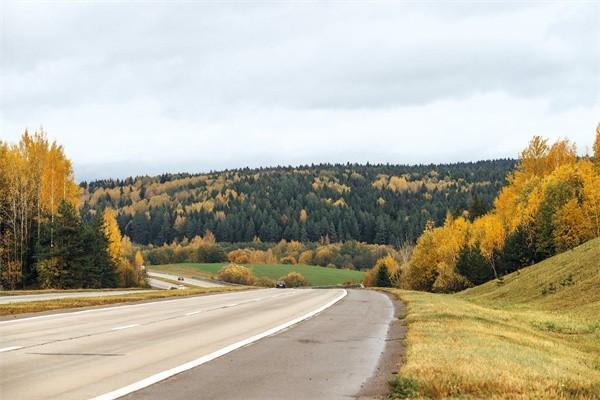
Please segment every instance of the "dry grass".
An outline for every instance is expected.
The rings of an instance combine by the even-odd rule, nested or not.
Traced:
[[[228,287],[204,288],[193,288],[177,290],[165,290],[101,297],[86,297],[68,298],[39,301],[25,302],[6,304],[0,304],[0,316],[13,315],[46,311],[104,305],[162,299],[168,298],[193,296],[232,291],[247,290],[251,288],[240,286],[226,286]]]
[[[594,240],[577,249],[506,277],[503,283],[491,282],[455,295],[449,295],[397,290],[390,290],[406,302],[408,327],[406,357],[398,378],[392,384],[397,397],[476,399],[600,399],[600,289],[599,261],[600,257],[600,240]],[[547,287],[555,287],[554,291],[548,292]]]
[[[21,290],[0,290],[0,296],[17,296],[22,295],[41,294],[64,293],[81,293],[90,292],[113,291],[124,291],[143,290],[147,290],[147,288],[133,287],[135,288],[113,288],[91,289],[43,289]]]

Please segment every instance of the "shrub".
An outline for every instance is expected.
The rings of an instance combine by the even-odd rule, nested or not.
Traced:
[[[313,260],[313,251],[309,250],[305,250],[307,251],[303,251],[300,255],[298,261],[301,264],[305,264],[309,265],[312,264]]]
[[[197,258],[197,262],[215,263],[227,261],[227,257],[224,251],[221,247],[217,245],[209,246],[199,248],[196,253]]]
[[[296,272],[290,272],[285,276],[280,278],[280,280],[284,281],[286,285],[286,287],[294,287],[309,286],[309,283],[300,273]]]
[[[292,256],[286,256],[282,258],[281,258],[280,262],[283,264],[295,265],[297,262],[296,258]]]
[[[238,249],[236,250],[230,251],[227,255],[228,260],[232,263],[239,264],[248,264],[250,261],[250,253],[248,250],[244,249]]]
[[[256,279],[252,271],[245,267],[235,264],[229,264],[220,269],[217,276],[219,280],[227,282],[240,284],[247,285],[252,285],[255,283]]]
[[[377,260],[375,266],[366,273],[362,283],[366,286],[376,286],[380,287],[399,286],[400,280],[400,272],[401,268],[398,262],[393,257],[388,255]]]
[[[276,281],[270,278],[266,277],[257,277],[254,284],[255,286],[266,287],[275,287]]]

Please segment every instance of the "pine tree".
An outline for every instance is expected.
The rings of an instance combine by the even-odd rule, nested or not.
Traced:
[[[377,223],[375,233],[375,240],[374,238],[375,243],[379,244],[383,244],[387,243],[388,235],[387,227],[385,221],[385,219],[381,216],[377,218]]]
[[[456,271],[470,281],[473,285],[478,285],[488,281],[494,278],[493,270],[489,262],[485,258],[481,252],[479,245],[470,246],[464,246],[461,250],[458,257],[456,265]]]
[[[523,267],[531,265],[540,260],[536,255],[534,243],[529,237],[526,228],[519,226],[516,230],[507,237],[503,248],[499,254],[497,259],[496,266],[499,274],[507,274],[515,271]]]
[[[101,216],[97,216],[88,223],[84,225],[84,231],[85,273],[83,283],[83,287],[96,288],[104,288],[117,287],[118,283],[117,267],[109,252],[109,242],[104,230],[103,220]]]
[[[376,279],[375,283],[377,287],[391,287],[392,285],[387,266],[385,264],[381,264],[383,265],[380,265],[377,272]]]
[[[45,236],[39,243],[37,258],[37,268],[40,282],[42,287],[67,289],[68,288],[79,288],[84,286],[85,265],[85,255],[83,242],[84,234],[77,211],[73,205],[66,201],[61,201],[56,217],[45,230]]]

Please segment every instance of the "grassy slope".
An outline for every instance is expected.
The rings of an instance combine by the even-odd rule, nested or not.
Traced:
[[[565,398],[600,399],[600,239],[595,239],[577,248],[505,277],[502,283],[490,282],[454,295],[447,295],[405,291],[394,291],[408,304],[407,357],[395,386],[399,395],[432,398],[532,398],[555,399]]]
[[[268,264],[248,264],[247,266],[251,268],[257,277],[268,277],[275,280],[285,275],[289,272],[294,271],[301,273],[313,286],[342,284],[349,281],[356,282],[362,281],[363,276],[363,272],[359,271],[329,268],[298,264],[300,265]],[[220,268],[226,264],[221,263],[213,264],[182,263],[180,264],[170,264],[154,266],[149,267],[151,271],[171,273],[191,277],[210,277],[217,274]]]

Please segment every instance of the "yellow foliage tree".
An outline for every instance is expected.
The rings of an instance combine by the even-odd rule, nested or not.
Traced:
[[[110,255],[117,265],[119,264],[122,256],[122,249],[121,244],[122,238],[121,233],[116,220],[116,212],[110,208],[106,208],[103,213],[104,231],[109,243],[108,249]]]
[[[144,259],[141,252],[138,249],[135,254],[134,264],[135,264],[137,270],[141,270],[144,265]]]

